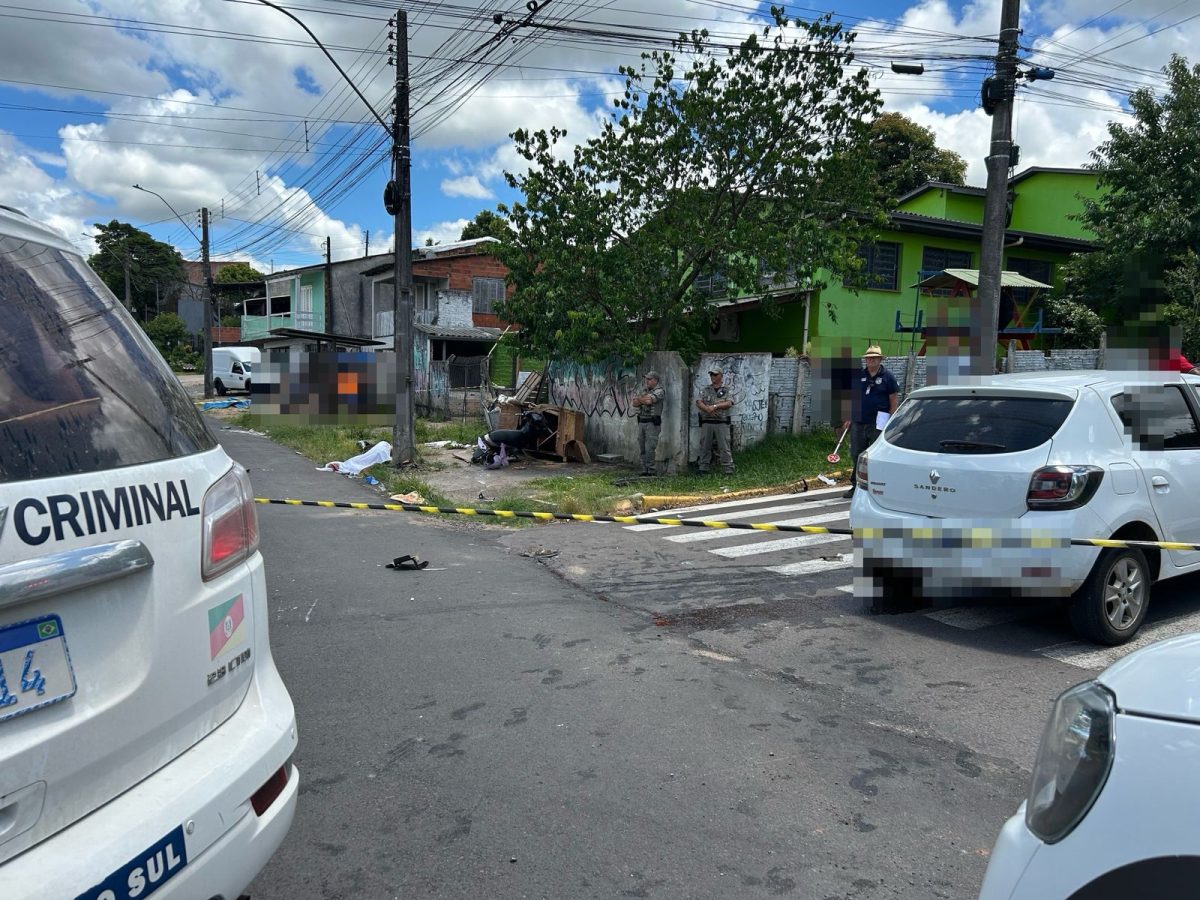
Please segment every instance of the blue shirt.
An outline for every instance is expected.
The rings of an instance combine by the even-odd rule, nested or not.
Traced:
[[[893,375],[881,365],[875,376],[871,376],[864,365],[854,382],[853,406],[854,410],[853,421],[874,424],[878,412],[890,412],[889,398],[898,392],[898,385]]]

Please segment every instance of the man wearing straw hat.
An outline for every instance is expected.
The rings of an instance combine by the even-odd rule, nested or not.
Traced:
[[[898,404],[898,385],[894,377],[882,364],[883,355],[880,346],[872,344],[868,347],[863,356],[864,365],[854,383],[852,421],[843,424],[851,428],[851,488],[842,496],[849,498],[853,497],[856,482],[857,462],[861,453],[871,445],[880,434],[881,414],[888,416],[895,412]]]

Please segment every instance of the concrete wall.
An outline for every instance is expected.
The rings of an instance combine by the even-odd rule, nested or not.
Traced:
[[[437,323],[439,327],[473,327],[472,314],[473,296],[470,291],[454,290],[438,290],[437,295],[437,306],[438,314]]]
[[[644,372],[654,369],[660,374],[660,383],[666,393],[657,457],[668,472],[683,468],[687,457],[687,432],[691,402],[691,374],[676,352],[655,351],[636,367],[614,361],[586,364],[569,361],[552,361],[549,367],[551,403],[583,412],[585,416],[585,442],[591,454],[617,454],[630,464],[639,462],[637,410],[630,402],[634,394],[642,389]]]

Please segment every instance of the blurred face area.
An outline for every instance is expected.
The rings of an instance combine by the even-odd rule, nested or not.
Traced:
[[[872,355],[864,357],[864,363],[868,371],[871,375],[875,375],[878,371],[881,365],[881,357]]]
[[[710,373],[710,377],[712,386],[717,387],[721,386],[723,379],[723,373]]]
[[[658,379],[650,376],[646,376],[644,380],[645,385],[648,389],[652,389],[656,387],[658,383]]]

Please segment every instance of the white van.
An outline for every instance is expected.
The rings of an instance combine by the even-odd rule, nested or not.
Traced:
[[[238,898],[284,839],[293,818],[299,783],[292,759],[297,743],[293,704],[274,664],[268,637],[269,608],[253,497],[247,473],[219,447],[182,387],[146,336],[66,239],[0,206],[0,894],[7,900],[34,898]]]
[[[255,347],[214,347],[212,351],[213,367],[213,386],[219,396],[225,396],[229,390],[241,390],[250,391],[252,373],[261,361],[261,351]]]

